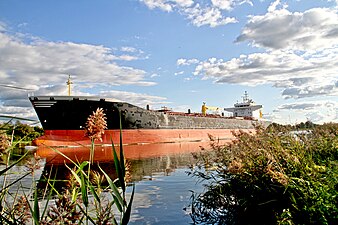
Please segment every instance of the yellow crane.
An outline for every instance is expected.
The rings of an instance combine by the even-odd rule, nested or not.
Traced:
[[[202,109],[202,113],[205,117],[207,110],[217,111],[221,109],[220,107],[206,106],[206,104],[207,103],[203,102]]]

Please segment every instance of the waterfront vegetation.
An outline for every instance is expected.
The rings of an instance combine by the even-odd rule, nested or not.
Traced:
[[[211,149],[206,149],[194,155],[197,160],[197,165],[189,174],[197,177],[206,184],[204,193],[192,194],[190,214],[194,224],[279,224],[283,225],[302,224],[338,224],[338,124],[331,123],[322,125],[318,125],[309,122],[291,126],[273,124],[266,129],[258,126],[254,135],[239,131],[233,134],[238,138],[230,145],[221,145],[215,140],[211,140]],[[42,133],[41,128],[33,127],[20,123],[5,123],[0,126],[0,150],[3,165],[0,170],[0,224],[128,224],[130,217],[134,191],[133,189],[128,202],[127,193],[128,165],[125,164],[122,145],[120,151],[115,151],[114,145],[111,147],[115,158],[112,168],[116,170],[117,178],[113,179],[93,161],[95,150],[94,140],[99,140],[106,126],[105,115],[99,109],[87,120],[86,133],[92,143],[89,160],[82,162],[72,161],[56,149],[53,149],[72,163],[66,165],[72,175],[68,182],[67,188],[60,190],[56,188],[56,181],[50,173],[41,177],[46,185],[41,189],[33,175],[39,168],[39,158],[28,152],[20,156],[12,157],[16,147],[33,139]],[[15,166],[24,162],[27,168],[26,173],[21,174],[16,180],[9,179],[9,175]],[[20,184],[23,179],[32,176],[32,185],[28,188]]]
[[[1,135],[6,134],[9,138],[10,136],[10,140],[14,142],[14,146],[16,141],[20,143],[20,144],[25,143],[29,144],[31,141],[40,136],[44,133],[43,129],[39,126],[34,126],[27,124],[24,123],[17,120],[14,123],[11,119],[7,122],[2,124],[0,124],[0,127]]]
[[[114,180],[98,165],[99,171],[95,171],[90,168],[95,164],[93,160],[95,152],[95,148],[94,141],[100,139],[103,132],[106,127],[106,119],[103,110],[99,109],[88,118],[86,129],[87,136],[91,139],[92,143],[90,150],[90,157],[88,161],[78,162],[73,161],[56,149],[52,149],[63,156],[72,163],[66,165],[69,169],[72,175],[66,188],[60,191],[55,188],[56,181],[50,174],[44,175],[39,179],[45,179],[46,187],[42,190],[38,189],[34,174],[39,168],[39,158],[33,156],[26,162],[27,172],[21,175],[15,180],[9,178],[11,171],[17,165],[27,158],[28,152],[27,152],[17,159],[13,159],[13,149],[22,142],[35,137],[40,131],[34,128],[27,133],[22,132],[16,139],[15,135],[18,124],[13,128],[10,123],[0,124],[0,131],[1,139],[0,148],[4,164],[0,172],[1,183],[0,196],[0,224],[101,224],[128,224],[130,217],[132,204],[134,193],[134,186],[130,196],[129,201],[127,201],[127,184],[128,172],[123,153],[122,145],[120,145],[119,155],[112,142],[112,149],[114,156],[114,162],[112,166],[118,176]],[[33,178],[31,187],[25,187],[20,183],[24,178],[30,176]]]
[[[265,129],[258,127],[255,135],[242,132],[234,133],[237,138],[232,144],[225,146],[219,145],[216,140],[212,144],[213,151],[203,151],[195,155],[199,165],[190,172],[206,183],[205,190],[202,194],[193,194],[191,202],[191,217],[196,224],[281,224],[285,225],[300,224],[338,224],[338,124],[329,123],[322,125],[310,126],[311,130],[295,131],[295,127],[289,126],[282,126],[274,124]]]

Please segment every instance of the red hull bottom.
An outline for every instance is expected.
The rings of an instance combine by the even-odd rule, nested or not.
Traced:
[[[152,143],[171,143],[184,142],[205,141],[209,141],[209,135],[213,136],[215,139],[226,140],[231,140],[235,138],[232,134],[233,129],[132,129],[130,130],[123,130],[122,135],[123,139],[122,143],[125,145]],[[40,146],[62,147],[63,146],[86,146],[91,144],[90,139],[85,136],[84,130],[45,130],[45,135],[42,136],[34,140],[33,144]],[[96,140],[95,144],[102,145],[111,145],[113,140],[114,144],[120,144],[120,130],[106,130],[102,138],[102,142]],[[254,129],[246,129],[247,132],[254,132]]]

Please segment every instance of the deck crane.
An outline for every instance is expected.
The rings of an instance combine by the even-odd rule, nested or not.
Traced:
[[[211,106],[207,106],[205,102],[203,102],[202,109],[202,114],[205,116],[207,112],[207,110],[211,110],[212,111],[217,112],[223,108]]]

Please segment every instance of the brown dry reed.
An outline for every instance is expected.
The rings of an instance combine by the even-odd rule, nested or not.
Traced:
[[[319,125],[309,130],[295,132],[295,127],[274,125],[267,128],[257,127],[255,135],[241,131],[234,133],[236,139],[232,144],[223,146],[213,143],[211,152],[206,150],[194,156],[199,160],[198,167],[191,173],[206,183],[206,192],[193,195],[191,206],[192,210],[191,217],[196,224],[263,224],[338,224],[338,124],[330,123],[329,124]]]
[[[98,108],[93,114],[88,117],[86,124],[86,136],[87,136],[92,140],[97,140],[102,141],[102,135],[104,134],[104,130],[107,128],[107,124],[105,114],[102,108]]]
[[[126,181],[130,179],[129,169],[130,165],[125,163],[122,146],[120,150],[120,158],[117,155],[113,144],[114,161],[112,164],[118,174],[118,178],[112,180],[106,172],[98,165],[99,171],[91,171],[90,167],[93,161],[95,147],[94,141],[102,141],[102,136],[107,126],[105,114],[103,109],[98,108],[87,120],[85,132],[90,139],[92,143],[90,151],[90,160],[81,162],[75,162],[56,149],[52,149],[67,159],[72,165],[65,165],[69,170],[72,175],[69,180],[66,190],[61,193],[56,189],[54,185],[56,181],[49,175],[45,177],[47,185],[45,190],[38,190],[36,181],[33,178],[32,187],[28,190],[9,191],[9,187],[16,183],[28,175],[34,175],[34,173],[39,167],[39,158],[35,157],[31,157],[27,162],[26,166],[29,171],[17,180],[7,184],[5,178],[0,193],[0,224],[95,224],[116,224],[125,225],[129,223],[134,192],[134,188],[128,203],[126,197]],[[7,164],[5,169],[0,171],[0,176],[7,177],[7,172],[27,156],[25,155],[11,165]],[[5,152],[12,147],[8,143],[6,135],[1,135],[0,148]],[[104,186],[104,182],[109,184]],[[18,193],[23,193],[22,197]]]

